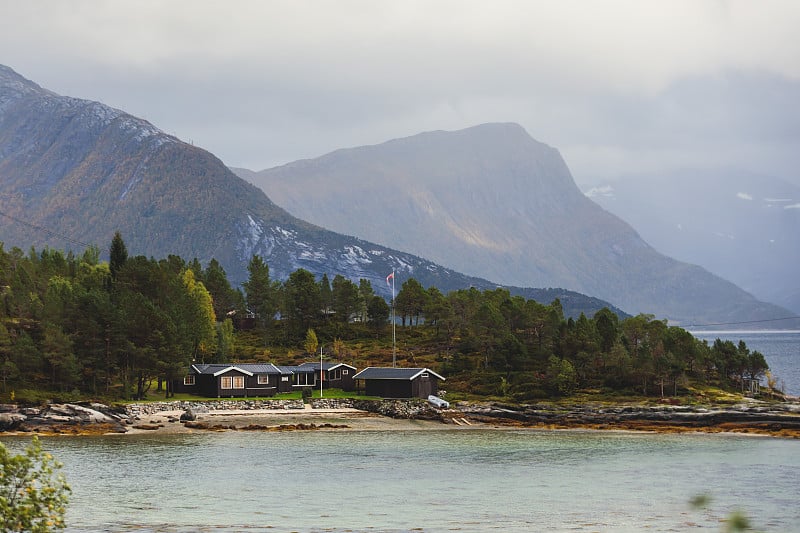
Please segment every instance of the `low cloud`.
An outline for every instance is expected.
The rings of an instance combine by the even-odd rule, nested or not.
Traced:
[[[5,2],[0,23],[1,60],[24,76],[60,94],[98,100],[144,118],[168,132],[208,149],[229,165],[257,170],[349,146],[377,143],[429,130],[453,130],[487,122],[518,122],[535,138],[560,150],[579,184],[595,185],[623,176],[686,168],[707,169],[729,166],[794,179],[800,163],[800,106],[795,105],[800,91],[800,38],[800,2],[725,2],[612,0],[604,3],[455,0],[387,2],[344,0],[333,2],[269,2],[242,0],[233,9],[220,3],[177,0],[166,2],[115,2],[39,0],[32,2]]]

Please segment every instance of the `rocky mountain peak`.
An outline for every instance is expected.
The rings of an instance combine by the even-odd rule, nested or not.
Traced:
[[[632,313],[651,313],[687,324],[778,315],[787,311],[757,301],[744,291],[700,268],[660,255],[626,223],[594,204],[579,190],[558,150],[533,139],[520,125],[511,123],[489,123],[451,132],[434,131],[370,146],[340,150],[321,157],[241,176],[264,189],[274,201],[296,216],[337,231],[419,255],[456,270],[512,286],[565,287],[580,292],[597,295]]]
[[[220,261],[234,284],[245,280],[252,253],[259,254],[269,265],[272,278],[284,279],[299,267],[333,279],[338,273],[354,281],[369,279],[376,291],[389,295],[385,276],[395,270],[399,279],[412,276],[425,286],[435,285],[444,292],[463,287],[494,288],[497,284],[455,272],[415,256],[363,240],[338,234],[295,218],[269,200],[263,192],[234,175],[215,155],[169,136],[148,122],[98,102],[60,96],[45,90],[4,67],[0,96],[11,104],[0,110],[0,176],[3,182],[0,197],[0,241],[5,247],[73,249],[93,244],[105,252],[115,231],[121,231],[130,254],[163,257],[173,254],[207,263],[212,257]],[[534,293],[535,289],[513,289],[532,298],[561,299],[568,314],[591,313],[609,304],[568,291]]]
[[[45,94],[49,92],[33,82],[23,77],[9,67],[4,65],[0,64],[0,113],[12,102],[35,94]]]

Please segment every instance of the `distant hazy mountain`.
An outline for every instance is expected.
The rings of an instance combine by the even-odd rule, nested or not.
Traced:
[[[83,250],[85,244],[96,245],[106,253],[115,231],[120,230],[130,253],[161,257],[176,253],[189,260],[195,256],[204,263],[214,257],[222,263],[234,283],[246,279],[246,264],[255,252],[266,259],[275,278],[284,279],[293,271],[302,267],[314,273],[341,274],[353,280],[370,279],[375,290],[387,295],[386,275],[395,270],[398,283],[412,275],[425,286],[434,285],[444,291],[473,286],[482,290],[498,286],[484,279],[468,277],[415,256],[323,229],[293,217],[270,201],[262,191],[236,176],[211,154],[168,135],[147,122],[100,103],[60,96],[44,89],[0,65],[0,240],[8,250],[13,246]],[[513,293],[549,303],[555,297],[561,298],[566,313],[576,315],[582,311],[589,314],[609,304],[568,290],[511,289]]]
[[[732,172],[687,172],[674,175],[624,179],[587,191],[587,195],[606,209],[628,222],[650,243],[661,252],[679,259],[698,264],[738,285],[762,300],[773,302],[800,314],[800,187],[775,178]]]
[[[297,216],[329,228],[413,253],[460,271],[511,285],[564,287],[603,298],[632,313],[647,312],[688,324],[758,320],[787,316],[787,310],[758,301],[743,290],[697,266],[676,261],[655,251],[627,224],[583,196],[557,150],[534,140],[517,124],[488,124],[454,132],[430,132],[373,146],[339,150],[315,159],[299,161],[256,173],[240,171],[241,175],[261,187],[280,205]]]

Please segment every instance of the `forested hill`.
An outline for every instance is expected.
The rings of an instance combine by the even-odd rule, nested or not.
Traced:
[[[80,253],[91,244],[105,251],[116,230],[121,232],[131,254],[164,258],[171,254],[198,259],[203,265],[216,257],[235,285],[247,278],[246,266],[254,253],[266,260],[275,279],[286,279],[290,273],[301,267],[318,276],[340,274],[351,280],[367,279],[385,296],[389,291],[384,278],[396,270],[398,285],[412,277],[422,284],[446,291],[473,286],[480,289],[497,287],[487,280],[463,275],[421,258],[327,230],[293,217],[271,201],[261,190],[236,177],[216,156],[167,134],[146,121],[100,103],[56,95],[0,65],[0,240],[6,247],[72,249]],[[560,291],[564,296],[566,314],[591,313],[609,304],[568,291]]]
[[[191,362],[225,363],[251,360],[294,365],[317,354],[317,340],[325,344],[328,356],[361,368],[386,364],[395,358],[389,306],[367,283],[356,284],[338,276],[317,281],[311,273],[299,268],[283,284],[270,279],[268,267],[256,256],[248,266],[249,274],[243,293],[232,289],[220,265],[212,260],[206,268],[175,255],[159,260],[128,256],[122,237],[114,236],[108,263],[98,261],[97,249],[89,249],[80,256],[47,249],[40,252],[0,251],[0,401],[27,403],[49,398],[143,398],[153,382],[168,384],[184,375]],[[683,329],[645,315],[621,319],[605,308],[591,316],[565,319],[559,300],[546,305],[498,289],[481,291],[472,288],[443,293],[436,287],[425,289],[410,280],[397,293],[395,308],[400,319],[397,358],[400,366],[426,366],[446,374],[449,391],[528,401],[551,396],[569,396],[578,388],[660,396],[694,394],[692,386],[712,384],[735,390],[768,375],[764,355],[719,339],[711,347]],[[244,312],[245,304],[253,313],[247,330],[236,332],[228,309]]]
[[[242,172],[242,176],[266,190],[274,201],[295,215],[328,228],[414,253],[456,270],[502,283],[520,286],[563,287],[607,300],[631,313],[652,313],[684,324],[759,321],[791,316],[790,311],[758,300],[733,284],[700,267],[669,258],[646,243],[631,226],[599,207],[580,192],[558,150],[535,140],[518,124],[485,124],[458,131],[433,131],[370,146],[338,150],[326,155],[254,173]],[[786,322],[771,326],[790,327]]]

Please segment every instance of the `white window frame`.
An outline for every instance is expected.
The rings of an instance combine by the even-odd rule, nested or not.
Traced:
[[[192,386],[196,384],[195,374],[189,374],[184,377],[183,384],[186,386]]]
[[[345,375],[349,375],[349,369],[342,369],[342,373],[343,377]]]
[[[288,382],[289,380],[289,376],[282,376],[281,379],[282,382]]]
[[[243,376],[232,376],[233,384],[232,388],[235,389],[244,389],[245,387],[245,377]]]
[[[328,373],[328,379],[331,380],[341,380],[342,378],[342,370],[340,369],[335,369],[333,370],[329,370]],[[332,372],[332,377],[331,375]]]
[[[316,384],[316,375],[307,373],[299,373],[295,374],[294,385],[301,386],[312,386]],[[301,382],[301,376],[303,382]]]
[[[258,375],[258,384],[261,385],[268,385],[269,383],[269,376],[267,375]]]
[[[233,380],[232,376],[222,376],[221,379],[220,383],[221,389],[226,390],[232,389],[233,387]]]

